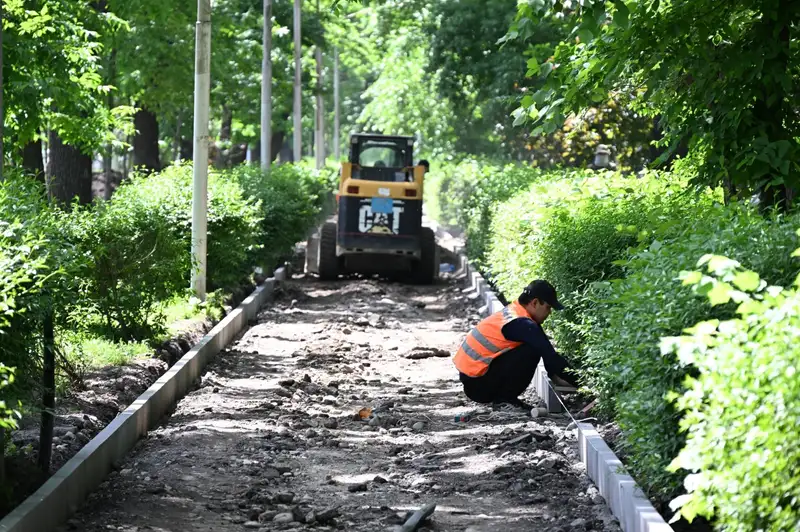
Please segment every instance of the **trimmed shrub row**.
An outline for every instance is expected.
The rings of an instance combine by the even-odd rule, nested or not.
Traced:
[[[16,383],[2,390],[6,399],[28,398],[40,371],[42,322],[46,313],[53,312],[57,343],[63,334],[85,332],[88,336],[127,342],[155,341],[165,333],[166,320],[163,311],[166,302],[178,297],[188,298],[191,273],[191,223],[192,165],[176,164],[155,175],[133,177],[121,185],[110,201],[81,206],[76,203],[64,209],[49,203],[41,185],[29,177],[9,175],[0,186],[0,361],[16,370]],[[275,268],[316,221],[326,199],[330,177],[294,166],[278,166],[268,175],[253,167],[242,167],[223,172],[211,171],[208,184],[208,288],[211,296],[235,290],[252,281],[255,267]]]
[[[489,228],[467,252],[481,263],[503,294],[512,299],[532,278],[547,278],[556,285],[568,309],[553,315],[546,326],[561,351],[581,369],[587,388],[599,398],[598,413],[614,420],[623,431],[616,448],[635,477],[655,503],[662,508],[677,496],[686,516],[704,515],[726,530],[783,530],[782,526],[799,520],[797,460],[791,450],[800,410],[790,401],[799,383],[790,363],[796,340],[796,317],[784,316],[796,291],[754,313],[740,306],[755,274],[725,272],[738,280],[713,283],[706,276],[699,290],[681,282],[707,253],[730,257],[738,267],[756,270],[772,286],[789,286],[795,281],[800,263],[790,255],[797,246],[800,215],[762,215],[746,204],[723,205],[718,192],[690,190],[683,174],[652,173],[636,179],[605,172],[539,172],[527,169],[531,184],[511,196],[492,183],[481,190],[501,192],[459,200],[464,205],[481,205],[481,209],[466,212],[466,227]],[[715,334],[708,333],[708,324],[693,329],[682,355],[661,343],[706,320],[724,320]],[[780,455],[782,467],[761,467],[766,460]],[[517,184],[524,169],[516,169],[507,182]],[[741,354],[758,350],[761,341],[766,354],[756,357]],[[757,454],[749,455],[756,441],[765,446]],[[770,334],[781,323],[787,332]],[[773,298],[761,288],[757,298]],[[778,359],[772,365],[766,352]],[[491,181],[503,181],[502,172]],[[729,434],[726,427],[739,427]]]

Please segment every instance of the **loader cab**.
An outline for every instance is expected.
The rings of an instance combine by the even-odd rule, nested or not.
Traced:
[[[413,145],[414,139],[410,137],[398,137],[367,135],[356,134],[351,137],[349,160],[352,166],[351,176],[356,179],[389,182],[413,182]]]
[[[425,173],[428,165],[414,164],[414,137],[358,133],[351,136],[348,161],[341,164],[335,220],[330,220],[320,229],[316,271],[322,279],[335,279],[338,275],[349,273],[401,275],[420,283],[431,283],[438,277],[438,255],[433,230],[422,225],[422,209]]]

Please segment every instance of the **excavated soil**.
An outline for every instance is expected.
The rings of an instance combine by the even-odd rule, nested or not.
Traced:
[[[567,429],[568,420],[560,416],[527,417],[523,412],[492,411],[469,401],[462,394],[450,356],[468,328],[478,320],[477,303],[464,297],[461,282],[450,278],[427,288],[359,279],[325,283],[297,276],[281,287],[277,299],[263,308],[255,324],[209,364],[197,388],[178,403],[173,413],[143,439],[63,529],[88,531],[145,531],[339,530],[358,531],[399,530],[409,513],[434,502],[437,509],[419,531],[619,531],[619,527],[577,460],[575,432]],[[465,413],[473,416],[467,421],[454,420]]]

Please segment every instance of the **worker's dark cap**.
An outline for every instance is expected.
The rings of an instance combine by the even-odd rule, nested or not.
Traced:
[[[528,285],[524,290],[523,293],[532,300],[534,298],[549,304],[554,310],[561,310],[565,307],[558,301],[555,288],[546,280],[535,280]]]

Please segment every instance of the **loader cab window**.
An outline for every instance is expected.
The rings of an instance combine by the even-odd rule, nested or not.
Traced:
[[[413,146],[405,139],[381,138],[375,139],[365,138],[353,144],[351,154],[351,161],[359,165],[360,169],[355,172],[353,177],[362,179],[388,182],[395,181],[413,181],[413,173],[403,169],[412,166],[412,154]]]
[[[400,150],[393,146],[366,146],[361,149],[359,160],[359,164],[363,167],[403,167],[404,153]]]

